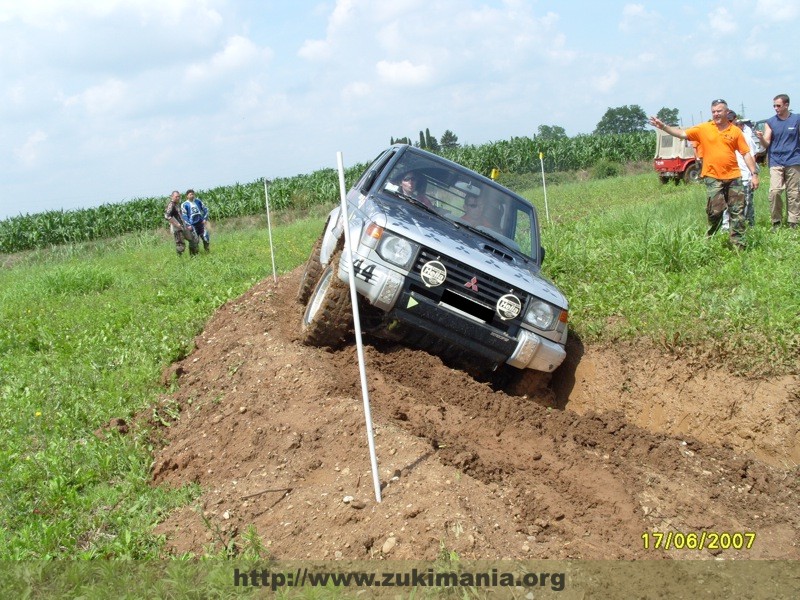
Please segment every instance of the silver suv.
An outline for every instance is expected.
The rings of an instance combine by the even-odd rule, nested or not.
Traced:
[[[347,261],[352,259],[360,305],[360,316],[364,332],[422,347],[444,357],[451,356],[491,370],[507,363],[525,381],[526,376],[552,372],[564,361],[567,336],[568,302],[560,290],[540,273],[545,250],[541,247],[536,209],[528,201],[487,178],[453,162],[408,145],[394,145],[380,154],[347,195],[352,252],[345,250],[343,223],[340,207],[331,212],[323,232],[313,248],[300,285],[298,300],[306,305],[301,328],[301,340],[308,345],[338,347],[353,336]]]

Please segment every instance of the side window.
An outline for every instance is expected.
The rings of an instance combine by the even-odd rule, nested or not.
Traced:
[[[529,256],[534,256],[532,249],[532,218],[529,212],[517,209],[514,213],[512,222],[514,226],[513,239],[519,246],[523,252]]]
[[[378,174],[379,174],[394,155],[395,151],[394,149],[390,149],[378,156],[362,175],[355,187],[361,190],[371,187]]]

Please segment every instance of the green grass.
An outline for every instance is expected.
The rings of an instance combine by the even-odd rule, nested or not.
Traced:
[[[146,435],[122,436],[109,432],[103,440],[93,432],[114,418],[129,419],[155,403],[163,389],[159,385],[160,373],[169,364],[191,352],[193,339],[217,307],[242,293],[272,271],[266,229],[219,230],[214,237],[212,254],[178,260],[171,239],[162,233],[131,235],[101,245],[61,247],[21,257],[13,267],[0,270],[0,399],[0,434],[5,439],[0,455],[0,540],[3,558],[106,557],[157,557],[160,544],[149,531],[164,513],[198,495],[198,489],[190,487],[175,494],[149,485],[151,452]],[[284,272],[303,261],[322,221],[312,227],[307,223],[285,226],[274,232],[277,269]]]
[[[96,558],[153,559],[161,556],[163,541],[152,534],[153,528],[171,509],[194,502],[201,490],[194,486],[174,490],[150,487],[151,446],[147,433],[95,435],[112,418],[130,419],[154,406],[165,392],[159,383],[163,368],[192,351],[192,341],[216,309],[271,273],[271,261],[264,218],[215,223],[212,254],[178,260],[171,239],[163,230],[6,256],[0,269],[0,431],[0,556],[6,559]],[[798,373],[799,324],[794,280],[800,237],[791,231],[769,232],[765,181],[756,196],[757,227],[747,234],[748,251],[731,251],[722,235],[706,241],[703,187],[661,185],[652,173],[637,175],[548,186],[549,224],[546,220],[542,187],[533,187],[524,193],[538,206],[547,256],[544,270],[570,298],[570,331],[586,343],[645,338],[678,352],[703,352],[730,370],[759,374]],[[281,212],[274,215],[277,271],[286,272],[303,262],[324,221],[321,210],[299,221]],[[225,548],[209,548],[210,553],[225,556]]]
[[[549,225],[546,220],[543,189],[529,190],[526,194],[537,206],[543,226],[543,243],[547,250],[545,270],[569,297],[571,329],[587,341],[609,341],[645,337],[679,352],[705,352],[735,372],[757,375],[797,372],[800,343],[800,313],[797,309],[796,258],[800,245],[800,235],[786,229],[773,234],[769,229],[767,179],[755,195],[757,227],[747,232],[748,249],[744,253],[732,250],[722,232],[707,240],[704,186],[662,185],[650,174],[559,185],[548,192]]]

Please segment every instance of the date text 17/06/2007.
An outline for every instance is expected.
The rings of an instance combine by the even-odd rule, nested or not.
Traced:
[[[672,531],[662,532],[642,532],[643,546],[645,550],[668,550],[672,549],[679,550],[733,550],[751,549],[755,542],[756,532],[724,532],[706,531],[685,533]]]

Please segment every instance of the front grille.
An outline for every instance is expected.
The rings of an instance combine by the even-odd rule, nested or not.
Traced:
[[[520,299],[524,308],[527,302],[527,294],[514,290],[504,281],[445,256],[441,255],[423,247],[412,270],[419,280],[423,265],[433,260],[441,262],[448,272],[444,283],[433,288],[419,287],[416,291],[434,300],[452,304],[453,295],[458,297],[459,301],[456,307],[507,332],[512,323],[518,323],[522,315],[510,321],[502,321],[495,312],[498,300],[504,295],[512,293]]]

